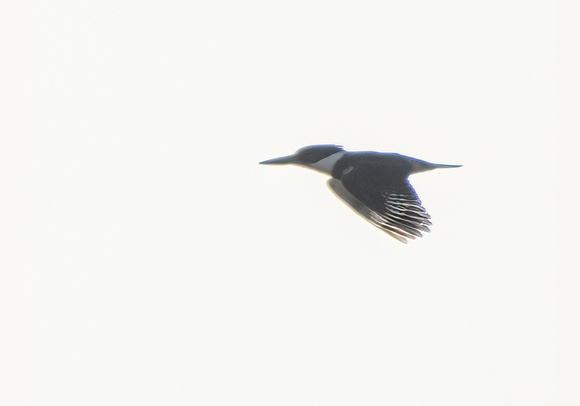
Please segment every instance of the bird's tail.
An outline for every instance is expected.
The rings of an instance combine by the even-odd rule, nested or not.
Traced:
[[[431,170],[441,168],[454,168],[463,166],[461,165],[437,164],[432,163],[422,160],[414,159],[410,162],[412,163],[412,168],[411,173],[417,173]]]
[[[433,165],[433,169],[442,168],[453,168],[462,167],[462,165],[458,165],[440,164],[430,164]]]

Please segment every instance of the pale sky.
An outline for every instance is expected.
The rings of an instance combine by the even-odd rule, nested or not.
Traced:
[[[580,106],[580,14],[575,1],[397,2],[373,1],[88,1],[8,1],[0,7],[0,104],[0,210],[0,405],[340,405],[484,405],[535,406],[580,404],[580,266],[577,256]],[[415,175],[410,179],[434,222],[431,234],[404,245],[365,222],[328,190],[325,176],[299,167],[265,167],[257,162],[288,154],[305,145],[336,142],[349,150],[396,152],[433,162],[465,166]]]

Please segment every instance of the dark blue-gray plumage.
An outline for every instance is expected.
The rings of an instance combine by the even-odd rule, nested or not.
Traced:
[[[398,240],[406,243],[410,239],[422,236],[421,232],[429,232],[430,216],[423,207],[419,198],[407,179],[409,175],[438,168],[449,168],[462,166],[436,164],[394,153],[364,152],[347,152],[339,145],[314,145],[299,149],[295,154],[260,162],[260,164],[293,164],[313,169],[331,176],[327,183],[331,190],[342,200],[365,219]]]

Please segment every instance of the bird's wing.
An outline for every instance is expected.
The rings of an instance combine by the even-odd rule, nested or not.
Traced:
[[[358,169],[360,170],[352,170],[344,175],[341,180],[332,178],[327,182],[330,189],[342,200],[361,216],[399,241],[406,243],[408,239],[414,239],[422,236],[421,231],[429,232],[430,216],[422,206],[419,198],[407,180],[393,181],[372,171]]]

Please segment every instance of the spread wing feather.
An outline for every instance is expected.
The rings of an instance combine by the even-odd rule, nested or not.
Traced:
[[[421,232],[429,232],[430,216],[423,207],[419,198],[412,187],[406,179],[393,180],[377,171],[359,169],[355,170],[350,169],[340,180],[332,178],[327,182],[330,189],[342,200],[361,216],[374,225],[400,241],[406,243],[408,239],[414,239],[422,236]]]

